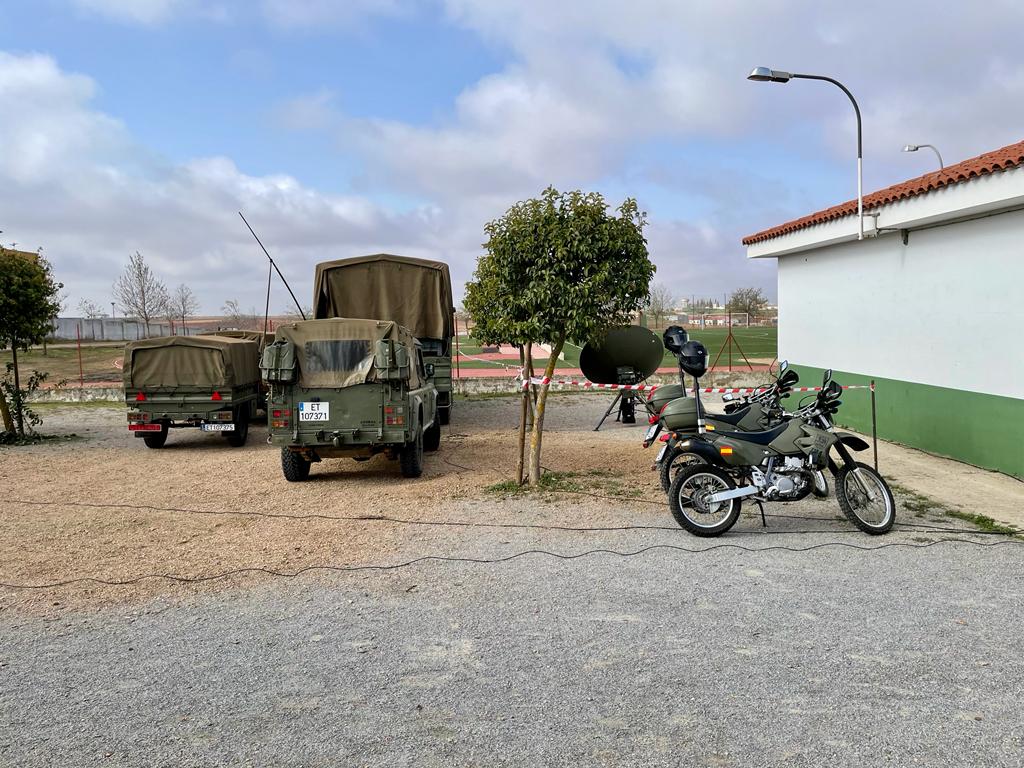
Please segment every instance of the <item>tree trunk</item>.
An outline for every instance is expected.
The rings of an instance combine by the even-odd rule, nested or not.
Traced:
[[[17,356],[17,347],[12,343],[13,370],[14,378],[14,394],[12,398],[12,404],[14,408],[14,415],[17,431],[19,435],[24,436],[24,418],[20,380],[19,368]]]
[[[535,385],[531,384],[526,387],[528,408],[527,421],[527,430],[532,430],[535,417],[536,389]],[[526,347],[525,358],[525,375],[528,380],[535,376],[532,354],[532,343]]]
[[[3,428],[5,432],[14,432],[14,425],[10,410],[4,393],[0,390],[0,418],[2,418]]]
[[[520,361],[523,368],[524,381],[521,396],[521,407],[518,437],[517,454],[516,483],[521,486],[524,482],[525,454],[525,440],[529,407],[529,391],[528,374],[526,368],[525,348],[520,345]]]
[[[541,459],[542,436],[546,401],[550,384],[541,384],[536,407],[536,411],[531,438],[530,471],[529,476],[530,485],[535,486],[539,484],[541,477]],[[564,337],[561,337],[552,347],[544,375],[547,379],[552,377],[558,357],[564,344]]]

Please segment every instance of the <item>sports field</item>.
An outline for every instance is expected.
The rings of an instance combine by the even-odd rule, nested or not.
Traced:
[[[740,350],[753,362],[770,363],[777,357],[777,328],[771,327],[733,328],[732,362],[734,366],[741,365],[743,361]],[[709,328],[704,330],[696,329],[689,329],[690,338],[701,341],[708,348],[710,356],[709,363],[714,363],[725,343],[728,333],[728,328]],[[567,342],[564,352],[565,359],[558,362],[556,368],[578,368],[580,347]],[[471,335],[460,335],[460,350],[463,355],[478,355],[484,350]],[[460,368],[495,368],[495,363],[467,359],[463,357],[460,362]],[[674,366],[677,361],[666,351],[662,366]],[[724,350],[718,362],[719,366],[727,365],[729,352]],[[517,365],[516,361],[504,361],[509,365]]]

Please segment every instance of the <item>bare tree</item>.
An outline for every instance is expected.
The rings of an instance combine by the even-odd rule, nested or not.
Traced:
[[[675,301],[675,296],[669,287],[663,283],[658,282],[650,285],[650,303],[647,311],[653,320],[654,327],[658,328],[661,327],[666,316],[674,309]]]
[[[313,319],[313,312],[311,307],[307,306],[302,306],[302,314],[295,306],[290,306],[280,314],[286,322],[297,322],[303,320],[303,313],[306,319]]]
[[[114,295],[126,315],[138,318],[144,322],[147,336],[149,335],[149,326],[152,318],[166,316],[169,299],[166,288],[162,282],[158,280],[140,253],[136,253],[129,257],[129,262],[124,271],[112,287]]]
[[[225,301],[222,309],[229,324],[238,329],[256,329],[260,326],[256,309],[252,308],[250,312],[246,312],[242,309],[238,300],[234,299],[230,299]]]
[[[99,304],[88,299],[83,299],[79,302],[78,307],[79,311],[88,319],[93,319],[107,316]]]
[[[752,287],[735,290],[730,297],[727,308],[731,313],[747,313],[750,318],[755,318],[762,313],[768,304],[768,300],[764,295],[762,289]]]
[[[200,306],[198,301],[191,289],[186,285],[182,283],[175,290],[173,294],[170,298],[168,313],[170,318],[181,321],[182,329],[183,333],[188,317],[195,315],[198,311]]]

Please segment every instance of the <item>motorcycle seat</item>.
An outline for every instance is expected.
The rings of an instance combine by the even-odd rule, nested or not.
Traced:
[[[706,413],[706,418],[736,426],[749,412],[751,406],[748,405],[730,414]]]
[[[772,442],[788,428],[788,423],[782,423],[776,427],[762,432],[718,432],[719,436],[730,438],[760,445],[768,445]]]

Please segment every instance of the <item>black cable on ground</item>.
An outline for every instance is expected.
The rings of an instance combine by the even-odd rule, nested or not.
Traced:
[[[977,542],[965,539],[942,539],[931,542],[923,543],[892,542],[873,546],[856,545],[843,542],[828,542],[802,547],[778,546],[752,547],[736,544],[723,544],[694,549],[667,544],[657,544],[626,552],[606,549],[595,549],[569,555],[536,549],[523,551],[499,558],[479,558],[436,556],[425,556],[389,565],[364,565],[352,566],[318,565],[306,566],[293,571],[283,571],[255,566],[238,568],[211,575],[190,577],[158,573],[150,573],[124,579],[105,579],[97,577],[81,577],[40,584],[17,584],[0,581],[0,587],[21,590],[44,590],[84,583],[91,583],[108,586],[131,586],[146,580],[157,579],[190,584],[203,583],[245,574],[263,574],[278,578],[293,578],[315,571],[326,571],[342,573],[368,571],[395,571],[426,562],[481,564],[500,564],[534,555],[569,561],[597,555],[607,555],[625,558],[638,556],[657,550],[670,550],[692,554],[700,554],[728,549],[752,553],[775,551],[801,553],[834,547],[865,551],[872,551],[896,548],[923,549],[942,544],[967,544],[979,547],[993,547],[1009,544],[1024,545],[1024,541],[1014,539],[994,542]]]

